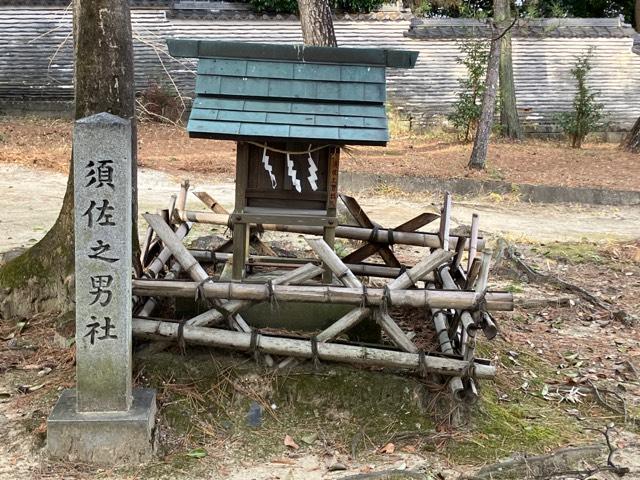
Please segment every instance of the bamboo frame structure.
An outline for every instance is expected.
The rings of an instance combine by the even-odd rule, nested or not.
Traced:
[[[497,335],[497,328],[489,312],[513,310],[512,293],[488,290],[491,254],[479,237],[478,215],[473,215],[469,237],[451,235],[452,195],[445,194],[438,233],[428,233],[415,230],[437,218],[437,214],[423,213],[393,229],[385,229],[371,220],[352,197],[341,197],[360,226],[339,225],[335,229],[336,237],[349,238],[366,242],[344,258],[358,263],[377,252],[386,264],[350,263],[340,258],[322,237],[324,226],[264,224],[259,226],[265,230],[311,234],[316,238],[305,238],[316,258],[279,258],[263,240],[257,240],[258,251],[267,255],[245,255],[242,264],[254,268],[276,268],[284,270],[266,282],[255,282],[250,278],[239,280],[236,267],[233,281],[227,281],[235,254],[220,250],[230,248],[230,240],[215,251],[189,250],[182,243],[194,222],[239,226],[216,200],[205,192],[193,192],[211,212],[193,212],[185,209],[189,183],[186,179],[163,215],[145,214],[149,227],[145,239],[147,254],[143,278],[133,279],[133,297],[140,300],[133,324],[135,336],[155,341],[149,348],[154,352],[166,348],[174,340],[223,348],[231,348],[263,354],[267,365],[281,368],[292,365],[297,357],[396,368],[447,377],[448,387],[456,401],[472,403],[477,399],[476,380],[494,377],[496,368],[475,357],[476,331],[481,328],[489,340]],[[259,302],[280,302],[327,303],[354,306],[349,312],[309,339],[266,335],[252,328],[242,317],[242,311]],[[420,309],[430,313],[441,354],[429,355],[419,349],[411,332],[405,332],[389,312],[389,307]],[[150,318],[159,297],[199,298],[210,302],[212,308],[179,324],[175,321]],[[378,347],[347,344],[337,339],[367,317],[373,318],[385,334],[390,346]],[[430,252],[410,268],[403,267],[390,247],[393,243],[427,247]],[[390,279],[383,288],[368,287],[358,275],[376,276]],[[211,278],[201,263],[226,263],[219,280]],[[254,226],[244,222],[243,236],[248,236]],[[273,355],[287,357],[280,361]]]
[[[393,243],[432,248],[439,248],[441,244],[438,234],[423,232],[405,232],[382,228],[378,229],[372,229],[352,226],[340,225],[335,228],[335,237],[340,238],[373,242],[388,245],[393,238]],[[202,212],[183,210],[177,210],[179,221],[229,226],[231,216],[209,212]],[[304,234],[319,236],[323,236],[323,226],[267,224],[259,225],[263,230]],[[455,248],[460,237],[453,235],[450,239],[450,246]],[[481,251],[484,247],[484,240],[479,238],[477,248]],[[464,246],[468,250],[468,241]]]

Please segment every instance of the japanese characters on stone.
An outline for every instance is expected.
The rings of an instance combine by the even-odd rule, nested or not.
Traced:
[[[95,161],[91,160],[86,164],[86,182],[85,189],[94,190],[86,196],[89,206],[82,212],[82,217],[86,217],[86,226],[90,229],[100,229],[116,226],[116,219],[114,219],[114,209],[109,198],[103,198],[102,189],[107,187],[114,191],[113,160],[107,160]],[[93,275],[81,284],[88,286],[88,295],[92,298],[88,305],[95,306],[96,315],[91,315],[86,324],[87,332],[84,336],[89,338],[91,346],[100,341],[119,338],[111,331],[115,329],[114,320],[110,317],[101,313],[100,308],[109,305],[113,296],[112,285],[115,278],[110,274],[101,274]],[[89,248],[87,255],[89,259],[105,262],[111,264],[120,260],[117,256],[110,254],[111,246],[109,242],[99,237]]]
[[[131,401],[131,331],[132,223],[132,137],[130,121],[104,112],[77,121],[74,130],[74,183],[76,314],[76,362],[78,411],[127,411]]]

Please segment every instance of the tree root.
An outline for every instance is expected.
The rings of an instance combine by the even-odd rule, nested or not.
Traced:
[[[545,274],[536,270],[525,262],[520,257],[519,253],[515,247],[504,242],[499,255],[509,260],[521,271],[535,281],[543,283],[551,283],[565,290],[575,293],[590,303],[610,313],[613,313],[613,307],[609,304],[604,302],[587,290],[579,286],[566,281],[554,275],[549,274]]]

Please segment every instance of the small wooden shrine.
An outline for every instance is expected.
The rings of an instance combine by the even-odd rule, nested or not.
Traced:
[[[322,227],[324,240],[333,246],[337,223],[336,212],[340,147],[347,145],[385,145],[389,138],[385,108],[386,93],[385,68],[413,68],[419,52],[379,49],[316,47],[287,44],[271,44],[173,39],[168,41],[170,55],[177,57],[198,58],[195,98],[187,127],[190,137],[237,140],[235,209],[230,218],[233,235],[233,280],[242,280],[245,271],[251,224],[272,224]]]

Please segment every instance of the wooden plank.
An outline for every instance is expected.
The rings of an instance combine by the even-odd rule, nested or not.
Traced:
[[[395,231],[412,232],[426,225],[439,217],[437,214],[431,213],[423,213],[410,220],[394,228]],[[359,263],[378,252],[379,252],[380,246],[370,243],[367,244],[342,258],[345,263]],[[401,266],[399,261],[395,260],[399,263],[396,265],[386,265],[398,268]],[[344,201],[343,197],[350,198],[345,195],[341,195],[341,199]],[[460,243],[460,247],[464,247],[464,243]]]
[[[347,127],[351,129],[385,129],[387,125],[386,118],[379,117],[366,117],[359,115],[328,115],[312,113],[302,113],[298,114],[261,111],[263,110],[226,109],[202,107],[195,107],[191,110],[190,119],[197,120],[254,123],[264,123],[285,125],[340,127]]]
[[[199,60],[197,74],[278,79],[313,80],[327,82],[338,82],[345,81],[371,83],[385,83],[384,67],[366,67],[358,65],[345,65],[306,63],[295,64],[291,62],[221,58],[208,58]]]
[[[330,248],[334,250],[335,244],[335,230],[337,223],[337,207],[338,185],[339,173],[340,153],[340,149],[336,147],[330,147],[328,153],[328,160],[326,180],[326,188],[327,192],[326,207],[327,216],[336,219],[335,224],[325,226],[323,230],[323,239]],[[330,268],[325,265],[325,270],[323,274],[323,283],[332,283],[333,279],[333,274]]]
[[[202,125],[196,125],[194,129],[190,128],[192,126],[190,121],[188,127],[189,138],[194,138],[217,139],[223,140],[263,142],[273,140],[275,136],[265,135],[255,135],[241,134],[237,132],[231,133],[223,131],[216,131],[209,128],[202,129]],[[337,145],[361,145],[384,146],[387,144],[388,138],[386,131],[380,131],[379,140],[373,140],[369,138],[326,138],[320,135],[316,137],[296,137],[293,135],[277,136],[280,138],[286,138],[299,141],[311,140],[315,143],[325,143]],[[364,133],[370,130],[361,129]],[[199,127],[203,131],[198,131]],[[362,135],[368,137],[372,135]],[[348,135],[343,136],[348,137]]]
[[[263,78],[239,77],[198,74],[196,84],[196,94],[230,96],[260,97],[282,99],[290,98],[294,99],[343,101],[348,102],[359,102],[382,103],[386,100],[386,92],[384,84],[357,82],[326,82],[310,80],[269,79]]]
[[[337,222],[336,218],[324,215],[320,216],[314,216],[296,215],[294,210],[289,210],[288,214],[270,214],[266,213],[256,214],[245,213],[241,214],[233,214],[231,218],[235,226],[241,223],[268,224],[300,225],[317,226],[336,226]]]
[[[238,142],[237,146],[236,163],[236,180],[234,214],[241,214],[244,210],[246,199],[246,191],[249,173],[248,168],[249,145],[244,142]],[[244,276],[245,268],[245,263],[249,253],[249,236],[250,226],[246,224],[235,224],[233,230],[233,252],[232,279],[235,281],[241,281]]]
[[[406,232],[413,232],[439,218],[439,215],[434,213],[429,212],[425,212],[397,226],[394,230]]]
[[[375,253],[379,254],[387,266],[399,268],[401,264],[388,246],[369,242],[369,244],[354,252],[346,256],[343,260],[348,263],[358,263],[367,258]],[[350,213],[361,227],[373,229],[376,225],[367,215],[360,206],[355,198],[342,194],[341,193],[340,197]]]
[[[375,104],[323,103],[300,101],[302,100],[289,101],[270,99],[242,99],[215,97],[208,97],[198,96],[194,102],[194,108],[221,110],[251,111],[274,113],[310,114],[326,116],[349,116],[386,120],[386,113],[383,105]]]

